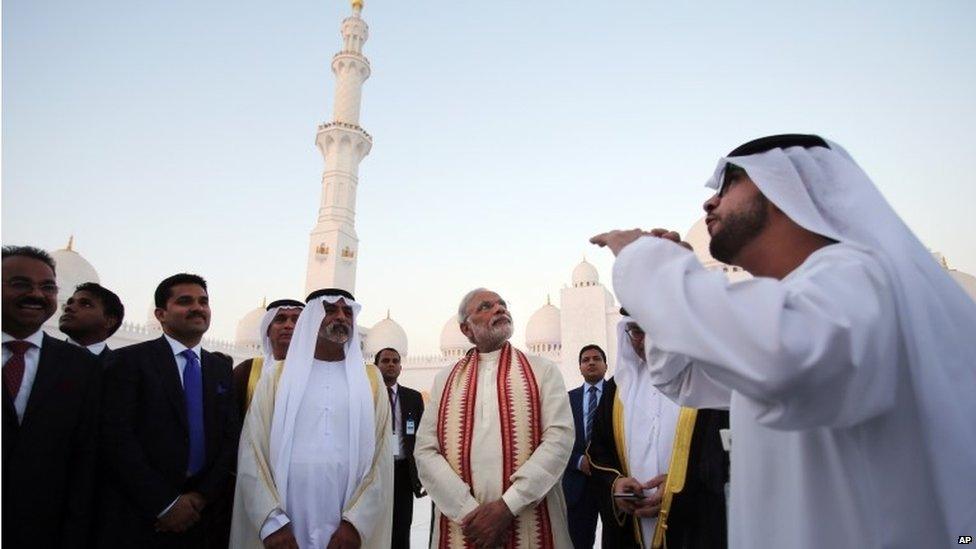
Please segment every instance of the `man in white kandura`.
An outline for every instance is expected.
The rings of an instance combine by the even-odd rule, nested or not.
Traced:
[[[312,292],[297,323],[283,368],[272,375],[261,375],[244,423],[239,452],[231,547],[242,548],[388,548],[391,541],[393,458],[389,445],[390,409],[378,368],[365,364],[355,320],[361,307],[345,290],[329,289]]]
[[[438,372],[431,393],[430,412],[422,415],[414,453],[419,475],[435,506],[431,547],[448,548],[478,547],[535,548],[571,547],[560,480],[574,444],[573,418],[561,373],[555,364],[537,357],[529,358],[511,345],[512,319],[503,300],[494,292],[481,288],[469,292],[460,303],[458,318],[461,330],[475,346],[455,365]]]
[[[667,231],[612,231],[591,239],[615,252],[614,287],[619,299],[648,335],[648,360],[656,386],[683,405],[703,408],[730,405],[732,440],[729,534],[731,548],[945,547],[976,530],[976,372],[976,305],[937,263],[887,203],[863,171],[842,148],[814,135],[771,136],[742,145],[720,160],[709,185],[718,192],[704,204],[712,257],[748,270],[756,279],[730,284],[721,273],[705,271],[692,252],[674,243],[678,234]]]

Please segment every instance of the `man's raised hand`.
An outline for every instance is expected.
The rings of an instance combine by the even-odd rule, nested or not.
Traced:
[[[684,247],[689,250],[693,250],[690,244],[681,240],[679,233],[665,229],[657,228],[650,231],[644,231],[638,228],[628,230],[615,230],[599,234],[593,237],[589,240],[591,243],[601,247],[608,247],[616,257],[623,248],[640,238],[646,236],[652,236],[669,240]]]

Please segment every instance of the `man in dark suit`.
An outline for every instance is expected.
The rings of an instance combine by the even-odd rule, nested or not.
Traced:
[[[54,261],[45,251],[32,247],[6,246],[2,252],[3,397],[2,416],[2,546],[7,547],[84,547],[89,540],[92,512],[100,372],[95,357],[86,351],[45,334],[40,327],[57,309],[57,288]]]
[[[229,533],[212,510],[222,508],[217,498],[226,493],[225,486],[232,478],[240,427],[234,400],[230,361],[201,349],[200,342],[211,321],[206,281],[195,274],[176,274],[162,281],[155,291],[155,315],[164,331],[162,338],[114,350],[105,374],[101,443],[109,472],[102,501],[99,541],[101,547],[172,547],[187,548],[226,547]]]
[[[392,545],[393,549],[410,548],[410,534],[413,512],[413,499],[423,497],[425,494],[420,483],[413,454],[416,440],[416,431],[424,410],[423,396],[417,391],[400,385],[396,382],[401,372],[401,357],[398,351],[392,348],[385,348],[376,353],[374,361],[381,372],[387,389],[393,415],[393,434],[397,443],[393,444],[394,460],[394,499]]]
[[[576,435],[573,450],[562,480],[563,489],[566,500],[570,535],[575,549],[593,548],[599,507],[595,486],[590,482],[591,470],[585,451],[592,434],[593,420],[598,405],[602,397],[605,376],[607,369],[605,352],[598,345],[590,344],[581,349],[578,359],[580,370],[586,383],[568,392],[574,420]]]
[[[68,342],[86,348],[93,354],[104,360],[110,350],[105,341],[119,329],[124,317],[124,308],[120,299],[115,293],[94,282],[87,282],[77,286],[74,293],[66,302],[63,308],[63,313],[59,319],[59,330],[69,336]]]

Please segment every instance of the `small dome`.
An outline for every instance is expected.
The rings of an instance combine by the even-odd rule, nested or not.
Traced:
[[[458,322],[457,315],[452,315],[445,324],[442,330],[440,340],[440,348],[443,354],[450,356],[456,354],[465,352],[473,346],[461,331]]]
[[[573,271],[572,276],[572,283],[573,287],[580,287],[591,286],[599,284],[599,276],[595,267],[584,259]]]
[[[82,283],[91,282],[99,283],[100,279],[97,272],[90,263],[73,249],[73,237],[71,237],[66,248],[50,252],[56,264],[56,278],[59,289],[59,302],[64,303],[73,294],[76,287]]]
[[[387,318],[381,320],[371,327],[364,343],[364,351],[366,355],[373,356],[381,349],[389,347],[395,349],[400,353],[401,357],[406,357],[408,349],[407,335],[402,327],[395,321],[391,319],[388,312]]]
[[[975,302],[976,300],[976,277],[964,272],[952,269],[949,272],[950,277],[954,279]]]
[[[537,345],[559,345],[561,342],[561,325],[560,310],[551,304],[547,298],[547,304],[536,311],[530,318],[526,327],[526,345],[530,347]]]
[[[704,266],[710,267],[720,263],[710,255],[709,248],[710,238],[704,218],[701,218],[690,228],[685,237],[684,240],[692,246],[692,248],[699,260]]]
[[[260,347],[262,344],[260,330],[261,322],[266,311],[264,307],[259,306],[246,313],[237,324],[235,335],[235,343],[241,346]]]

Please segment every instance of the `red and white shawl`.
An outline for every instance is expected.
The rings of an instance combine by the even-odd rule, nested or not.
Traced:
[[[529,459],[542,439],[541,404],[538,385],[528,360],[522,352],[506,343],[501,351],[496,383],[498,396],[503,467],[501,480],[503,493],[510,487],[512,474]],[[445,385],[438,410],[437,431],[440,452],[464,482],[472,487],[471,442],[474,422],[479,360],[479,352],[473,348],[453,367]],[[550,549],[554,547],[552,530],[547,503],[544,499],[532,509],[524,511],[516,517],[504,546],[508,549]],[[441,515],[439,525],[439,548],[444,549],[471,547],[465,540],[460,525]],[[511,360],[514,353],[518,360]]]

